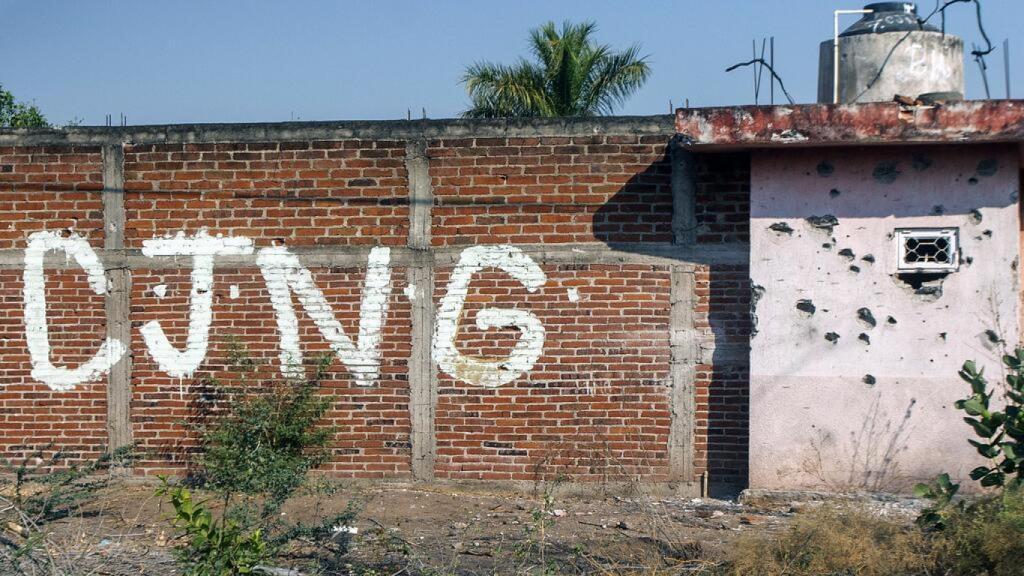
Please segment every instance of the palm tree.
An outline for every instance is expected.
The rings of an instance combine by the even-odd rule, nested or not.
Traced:
[[[639,45],[634,45],[621,52],[615,52],[607,45],[598,45],[590,40],[597,27],[592,21],[576,25],[566,21],[559,32],[552,21],[530,32],[530,47],[537,62],[531,62],[521,58],[516,64],[509,66],[481,61],[468,67],[462,80],[472,101],[472,107],[463,113],[463,117],[474,118],[584,116],[610,114],[642,85],[651,73],[646,56],[639,56]]]

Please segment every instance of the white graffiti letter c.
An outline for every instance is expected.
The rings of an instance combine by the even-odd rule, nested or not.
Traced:
[[[75,369],[54,366],[51,361],[47,319],[44,264],[45,254],[50,251],[61,250],[76,261],[79,266],[87,272],[89,285],[96,294],[106,294],[108,286],[103,267],[97,255],[84,237],[74,234],[64,237],[57,233],[48,231],[40,231],[30,235],[24,258],[23,290],[26,337],[32,367],[31,376],[58,392],[72,389],[79,384],[99,379],[128,352],[126,345],[117,339],[107,338],[92,358]]]

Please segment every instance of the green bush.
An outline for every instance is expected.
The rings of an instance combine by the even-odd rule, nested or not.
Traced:
[[[332,359],[326,354],[318,363],[313,377],[243,383],[242,387],[227,389],[214,380],[205,382],[217,390],[216,398],[228,398],[226,409],[210,411],[211,421],[193,426],[200,435],[201,452],[197,458],[198,474],[194,479],[199,487],[214,494],[220,510],[219,521],[205,502],[195,503],[186,489],[164,485],[159,494],[169,498],[175,509],[175,526],[185,536],[178,556],[193,576],[238,573],[255,566],[255,562],[272,559],[303,546],[319,559],[332,561],[346,552],[349,533],[336,527],[349,525],[356,514],[351,505],[339,513],[324,513],[318,503],[311,523],[286,521],[280,509],[301,491],[319,497],[329,493],[324,483],[309,484],[308,473],[330,458],[329,443],[334,432],[322,422],[333,400],[322,392],[321,384]],[[251,378],[258,372],[256,364],[236,345],[229,350],[232,365]]]
[[[99,498],[100,491],[109,485],[111,468],[128,465],[132,457],[133,447],[126,447],[104,454],[83,464],[68,463],[63,451],[54,451],[51,443],[35,449],[19,461],[0,460],[0,467],[4,473],[0,478],[0,523],[7,532],[0,534],[0,568],[5,573],[23,573],[26,565],[59,573],[64,561],[61,550],[49,541],[48,524],[81,513],[83,507]]]
[[[184,576],[231,576],[237,574],[251,574],[258,565],[268,557],[269,551],[259,528],[247,532],[237,521],[225,518],[216,519],[203,501],[194,501],[190,492],[185,487],[169,485],[163,478],[163,484],[157,492],[157,496],[168,496],[175,512],[172,523],[176,528],[181,530],[186,543],[177,548],[178,560],[184,567]]]
[[[983,499],[971,505],[955,509],[947,518],[943,530],[934,536],[934,546],[940,552],[942,565],[948,574],[980,576],[1008,576],[1024,574],[1024,490],[1018,487],[1009,487],[997,496]]]
[[[267,496],[269,509],[276,508],[302,485],[308,472],[324,463],[329,456],[328,445],[333,430],[322,425],[322,419],[331,404],[331,398],[320,393],[320,383],[326,364],[322,362],[315,377],[307,380],[285,380],[270,383],[257,392],[244,395],[230,406],[227,413],[219,417],[206,429],[203,439],[203,450],[198,460],[202,471],[203,487],[217,492]]]
[[[878,516],[860,508],[850,507],[826,507],[798,516],[781,533],[754,531],[744,533],[728,548],[724,562],[711,572],[726,576],[805,576],[840,575],[875,576],[944,574],[935,571],[938,565],[935,551],[923,532],[904,523]]]
[[[1024,349],[1018,348],[1013,355],[1005,355],[1002,360],[1007,369],[1006,381],[1008,385],[1006,392],[1007,405],[1002,411],[991,409],[990,402],[995,390],[989,391],[982,370],[978,370],[974,362],[967,361],[959,373],[960,377],[970,384],[972,389],[972,395],[956,402],[955,406],[969,414],[964,419],[983,441],[968,440],[982,456],[992,461],[992,466],[980,466],[971,471],[970,477],[986,487],[1003,486],[1009,483],[1020,484],[1024,471],[1024,412],[1020,409],[1024,403]]]

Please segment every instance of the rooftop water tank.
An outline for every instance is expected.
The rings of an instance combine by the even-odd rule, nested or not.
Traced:
[[[930,24],[920,24],[915,4],[907,2],[879,2],[865,5],[864,10],[871,10],[839,35],[839,103],[891,101],[896,94],[915,98],[923,94],[945,93],[943,99],[961,99],[964,91],[963,66],[963,44],[960,38],[944,33]],[[834,95],[833,39],[820,44],[818,99],[819,103],[832,103]]]

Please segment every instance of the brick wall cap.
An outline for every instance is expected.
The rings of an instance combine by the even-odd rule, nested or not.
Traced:
[[[369,140],[401,140],[463,138],[490,138],[601,135],[664,135],[667,141],[673,134],[673,115],[612,116],[580,118],[482,119],[343,121],[259,123],[228,123],[150,125],[119,127],[83,126],[60,129],[24,129],[0,128],[0,146],[22,146],[88,144],[95,145],[125,143],[140,144],[299,141],[360,139]]]

